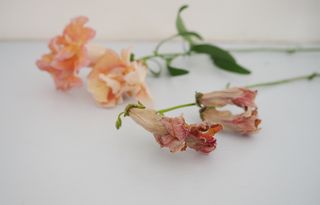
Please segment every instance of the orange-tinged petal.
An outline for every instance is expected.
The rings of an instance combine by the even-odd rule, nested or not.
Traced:
[[[121,55],[119,55],[110,49],[106,49],[103,55],[97,60],[92,69],[89,76],[88,81],[100,81],[105,83],[101,86],[104,86],[108,88],[108,95],[98,93],[98,88],[95,92],[91,92],[95,99],[100,99],[96,101],[103,106],[108,105],[112,105],[114,106],[122,102],[124,97],[130,96],[142,101],[144,103],[151,105],[151,98],[145,83],[146,71],[146,67],[142,63],[138,62],[130,62],[129,58],[131,54],[129,49],[122,50]],[[95,90],[93,87],[96,84],[92,83],[90,90]],[[100,97],[95,97],[96,94]]]
[[[49,72],[53,78],[57,89],[65,91],[82,84],[81,80],[78,76],[79,69],[88,65],[90,61],[89,60],[85,45],[86,43],[94,37],[95,33],[93,29],[83,26],[89,20],[85,17],[78,17],[71,20],[70,24],[68,24],[64,30],[63,35],[59,35],[55,37],[50,40],[49,45],[50,53],[42,56],[42,58],[36,62],[37,66],[42,70]]]

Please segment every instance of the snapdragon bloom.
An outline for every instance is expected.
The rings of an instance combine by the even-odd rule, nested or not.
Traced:
[[[128,111],[128,115],[137,123],[153,134],[156,140],[161,147],[166,147],[173,153],[186,150],[187,147],[203,153],[209,153],[216,148],[216,140],[214,135],[222,129],[222,125],[216,124],[208,125],[207,123],[195,124],[188,125],[182,116],[178,117],[166,117],[162,116],[154,110],[150,109],[132,108]]]
[[[201,118],[205,121],[209,123],[218,123],[222,124],[225,129],[240,133],[246,135],[254,133],[259,130],[258,125],[262,122],[257,116],[258,114],[257,107],[255,103],[255,98],[258,91],[253,91],[246,88],[230,88],[225,90],[206,93],[198,93],[196,96],[196,101],[202,108],[200,111]],[[234,105],[243,109],[243,112],[239,114],[234,114],[230,111],[224,111],[216,109],[229,105]]]
[[[145,81],[147,69],[143,63],[139,61],[130,61],[131,51],[128,49],[123,49],[120,55],[110,49],[106,49],[103,55],[97,61],[93,66],[91,71],[88,77],[88,89],[98,104],[104,107],[112,107],[122,102],[124,97],[133,97],[145,104],[151,104],[151,99]]]
[[[81,80],[78,76],[79,69],[86,66],[90,63],[86,47],[86,45],[95,35],[95,31],[91,28],[84,26],[88,22],[88,18],[83,16],[79,16],[71,20],[71,21],[65,28],[62,35],[59,35],[55,37],[50,41],[48,46],[50,50],[50,53],[43,55],[41,59],[36,62],[37,66],[42,70],[48,72],[53,78],[57,89],[65,91],[82,84]]]

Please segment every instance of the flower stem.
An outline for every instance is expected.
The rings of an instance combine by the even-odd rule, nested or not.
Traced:
[[[317,77],[320,77],[320,73],[314,72],[314,73],[307,75],[300,76],[291,78],[285,79],[274,81],[261,83],[249,85],[248,85],[244,87],[250,88],[263,87],[276,85],[288,83],[296,81],[305,80],[311,80]]]
[[[293,82],[295,81],[306,80],[312,80],[317,77],[320,77],[320,73],[314,72],[314,73],[307,75],[300,76],[286,79],[275,81],[268,82],[255,84],[245,86],[245,87],[250,88],[263,87],[276,85]],[[157,112],[162,115],[167,112],[178,109],[197,105],[197,103],[195,102],[193,103],[189,103],[175,106],[164,109],[158,110]]]
[[[195,103],[187,103],[189,104],[184,104],[175,106],[160,110],[156,111],[160,114],[163,115],[163,113],[164,113],[174,110],[186,107],[194,106],[197,104]]]
[[[320,47],[304,47],[288,48],[270,47],[257,47],[255,48],[239,48],[229,49],[229,51],[234,52],[284,52],[288,53],[303,52],[320,52]]]
[[[156,54],[158,54],[158,52],[161,46],[165,43],[175,38],[180,36],[180,34],[177,34],[173,35],[169,37],[167,37],[167,38],[160,41],[156,46],[154,52]]]
[[[183,52],[171,53],[163,53],[161,54],[157,53],[149,55],[144,56],[137,59],[137,60],[146,61],[150,59],[159,57],[162,58],[175,58],[181,56],[189,55],[190,53],[188,50],[187,52]]]

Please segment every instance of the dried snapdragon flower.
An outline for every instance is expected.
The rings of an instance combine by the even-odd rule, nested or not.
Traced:
[[[163,116],[164,111],[160,112],[152,109],[146,108],[140,103],[136,105],[128,105],[125,111],[119,114],[118,119],[116,125],[118,129],[121,125],[121,115],[128,116],[132,118],[136,123],[140,125],[145,129],[153,134],[156,140],[161,147],[166,147],[173,153],[186,150],[188,147],[197,151],[204,153],[209,153],[216,148],[216,143],[215,134],[221,130],[222,126],[218,124],[210,125],[206,123],[194,124],[188,125],[183,117],[184,116],[174,117],[167,117]]]
[[[251,134],[257,131],[261,120],[257,118],[257,107],[255,103],[255,99],[257,92],[247,88],[269,86],[291,82],[301,80],[311,80],[317,77],[320,77],[320,73],[313,73],[309,75],[269,82],[251,85],[244,87],[229,88],[221,91],[216,91],[204,94],[196,93],[196,102],[185,104],[175,106],[157,111],[146,107],[140,103],[136,104],[131,104],[126,107],[125,111],[119,114],[116,123],[117,130],[120,128],[122,123],[121,116],[129,116],[138,124],[142,126],[146,130],[152,133],[161,147],[166,147],[172,152],[185,151],[187,147],[203,153],[211,153],[216,147],[216,141],[215,134],[224,128],[229,129],[241,134]],[[183,116],[175,117],[165,117],[163,114],[170,111],[182,108],[199,105],[201,107],[200,112],[202,118],[206,121],[199,124],[187,124]],[[219,111],[215,107],[222,107],[230,104],[243,108],[244,112],[236,116],[229,111]]]
[[[231,88],[219,91],[215,91],[207,93],[196,93],[196,101],[201,108],[200,111],[201,119],[209,123],[218,123],[222,124],[225,129],[237,132],[242,134],[247,135],[254,133],[259,130],[258,125],[260,124],[261,120],[257,118],[258,112],[257,107],[255,103],[255,99],[257,92],[246,88]],[[227,105],[234,105],[243,109],[243,113],[239,114],[234,114],[230,111],[222,111],[217,109]]]

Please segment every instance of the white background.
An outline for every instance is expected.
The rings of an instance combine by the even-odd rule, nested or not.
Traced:
[[[157,40],[172,35],[175,31],[174,22],[177,10],[182,4],[188,3],[191,7],[183,14],[189,28],[203,34],[208,40],[233,41],[243,41],[310,42],[320,41],[320,0],[184,0],[133,0],[22,0],[0,0],[0,39],[47,39],[60,32],[66,23],[73,17],[80,15],[87,15],[91,20],[90,25],[97,30],[98,38],[110,40]]]
[[[319,126],[320,78],[310,82],[306,81],[270,88],[260,89],[257,97],[262,131],[251,137],[244,137],[233,134],[221,133],[217,135],[218,145],[216,150],[209,155],[204,155],[191,150],[182,153],[172,154],[166,149],[161,149],[152,136],[128,118],[124,119],[122,128],[117,132],[114,126],[116,115],[123,110],[128,101],[114,109],[105,109],[98,107],[84,87],[65,93],[56,91],[49,75],[36,69],[34,61],[47,50],[45,42],[8,42],[0,44],[0,202],[4,205],[64,205],[129,204],[162,205],[166,204],[205,205],[232,205],[236,204],[253,205],[287,204],[294,205],[318,205],[320,200],[320,143]],[[175,65],[188,67],[192,73],[185,76],[170,78],[165,74],[159,79],[148,77],[147,81],[158,109],[194,101],[194,91],[208,91],[222,89],[228,81],[235,85],[242,85],[306,74],[320,70],[320,53],[299,53],[291,55],[283,53],[235,53],[239,62],[253,71],[251,76],[239,76],[219,70],[211,65],[209,59],[203,56],[178,60]],[[194,107],[169,113],[170,117],[183,112],[188,122],[199,122],[198,109]],[[134,50],[138,56],[149,54],[155,45],[150,43],[134,43]],[[119,50],[129,44],[107,42],[103,44]],[[83,70],[83,75],[89,70]],[[178,44],[170,47],[177,48]]]
[[[276,87],[259,89],[257,100],[262,130],[250,138],[222,132],[217,136],[218,148],[209,155],[203,155],[191,150],[182,153],[172,154],[165,149],[160,149],[153,137],[130,119],[124,119],[122,130],[116,131],[114,126],[116,115],[123,110],[127,102],[113,109],[105,109],[98,107],[84,87],[65,93],[56,91],[49,75],[36,69],[35,60],[48,51],[47,40],[60,32],[70,19],[80,14],[87,15],[91,20],[89,25],[96,29],[98,39],[108,39],[103,44],[118,51],[131,45],[137,56],[150,54],[155,45],[154,41],[175,33],[174,21],[178,7],[187,2],[191,6],[183,15],[189,28],[201,32],[208,40],[221,41],[261,42],[289,42],[303,45],[320,41],[320,0],[197,0],[183,1],[163,0],[159,1],[139,0],[132,1],[114,0],[57,0],[53,1],[35,0],[22,1],[16,0],[0,0],[0,108],[0,205],[51,205],[142,204],[162,205],[177,204],[226,205],[243,204],[247,205],[298,204],[318,205],[320,201],[320,143],[319,126],[320,78],[310,82],[305,81]],[[316,71],[320,73],[320,52],[289,54],[272,52],[234,53],[240,63],[254,71],[250,76],[239,76],[222,71],[212,66],[206,57],[200,56],[178,60],[175,65],[189,68],[191,74],[171,79],[164,71],[162,78],[155,79],[149,76],[147,82],[155,101],[156,109],[193,101],[195,91],[209,91],[221,89],[230,81],[233,85],[242,85],[306,74]],[[189,123],[199,122],[198,109],[194,107],[173,112],[168,115],[179,115],[183,112]],[[167,45],[168,50],[180,48],[180,43]],[[45,41],[14,41],[25,40],[45,39]],[[84,79],[88,70],[84,69],[81,74]],[[113,42],[120,40],[130,40],[126,42]]]

